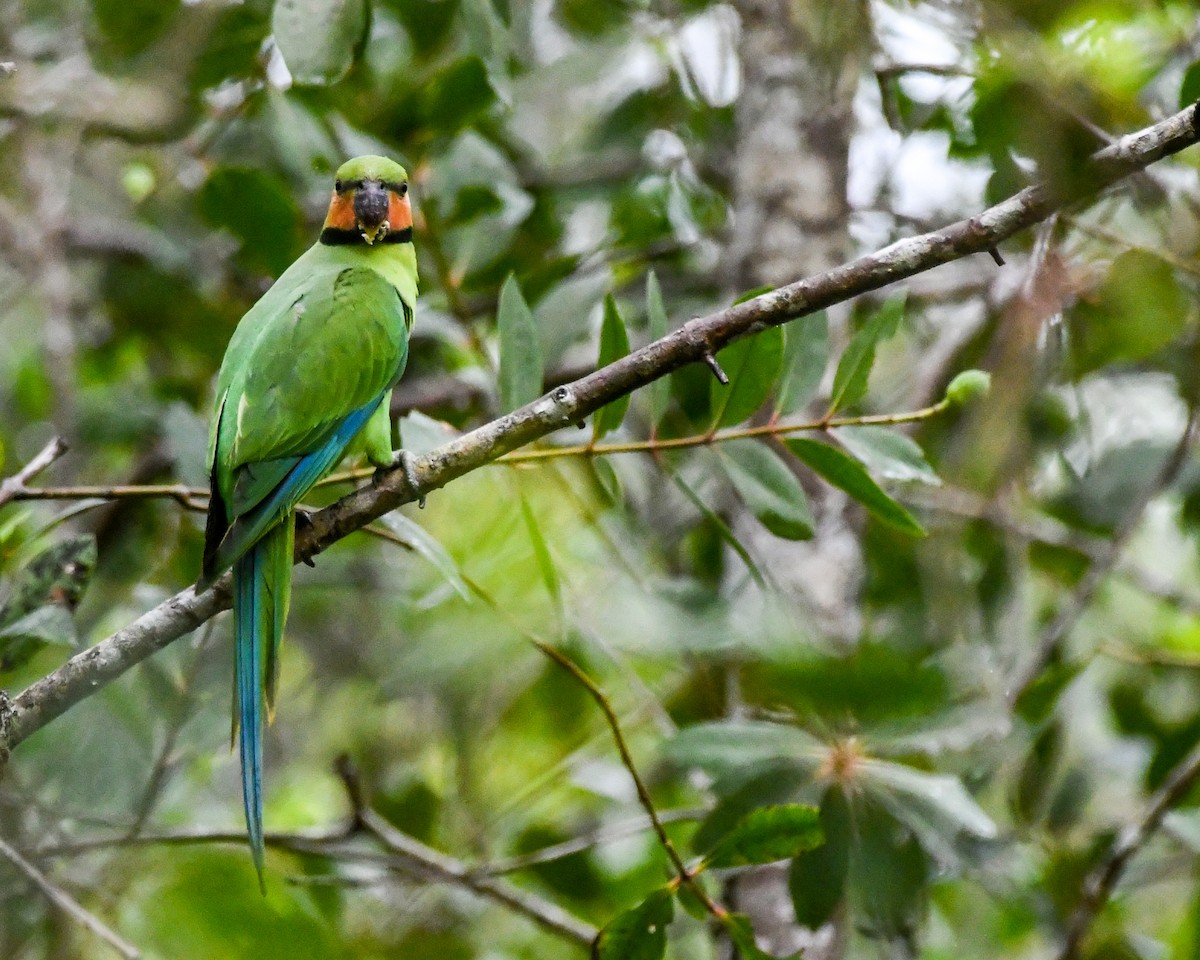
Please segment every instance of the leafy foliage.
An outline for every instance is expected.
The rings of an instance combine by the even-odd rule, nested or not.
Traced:
[[[852,956],[1016,957],[1053,951],[1092,871],[1200,738],[1196,564],[1200,484],[1190,455],[1172,458],[1196,398],[1197,160],[1188,150],[1001,247],[1005,267],[974,257],[733,342],[716,354],[729,385],[700,363],[677,371],[545,439],[536,456],[475,471],[299,568],[283,659],[279,720],[267,733],[268,894],[258,894],[245,851],[218,841],[240,823],[236,770],[228,753],[229,625],[219,617],[47,724],[0,771],[0,836],[147,957],[553,958],[592,954],[603,959],[795,954],[761,918],[787,916],[788,903],[756,901],[744,876],[778,860],[797,923]],[[764,30],[753,4],[489,0],[247,0],[244,4],[41,0],[4,10],[0,78],[0,453],[11,476],[56,432],[72,450],[28,486],[87,488],[0,507],[0,686],[12,696],[196,580],[207,486],[204,456],[212,380],[236,321],[318,233],[336,166],[350,154],[388,153],[410,169],[421,287],[408,370],[394,401],[404,447],[427,452],[699,317],[902,238],[962,219],[1040,178],[1061,189],[1087,186],[1082,159],[1104,142],[1198,99],[1197,24],[1191,3],[984,0],[981,6],[873,2],[870,23],[809,16],[800,4]],[[1194,797],[1189,793],[1120,879],[1119,899],[1090,925],[1080,956],[1189,956],[1198,941]],[[112,949],[59,912],[23,874],[0,857],[0,957],[103,957]],[[716,911],[672,868],[593,696],[529,641],[548,638],[603,691],[646,792]],[[353,804],[451,859],[470,882],[437,881],[366,829],[345,833]],[[532,921],[480,888],[507,884],[574,931]],[[356,475],[313,491],[318,506],[367,481]],[[213,832],[206,842],[166,842],[171,831]]]

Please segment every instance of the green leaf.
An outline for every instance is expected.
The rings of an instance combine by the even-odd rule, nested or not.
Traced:
[[[1154,254],[1133,249],[1118,256],[1099,288],[1077,302],[1072,311],[1074,373],[1079,376],[1114,362],[1144,360],[1174,341],[1185,329],[1191,307],[1189,296],[1184,293],[1173,268]]]
[[[667,745],[667,757],[679,767],[697,767],[714,776],[719,777],[780,761],[790,764],[801,770],[813,771],[827,758],[828,747],[811,735],[796,727],[762,721],[702,722],[682,730]]]
[[[822,845],[801,853],[793,860],[789,873],[789,889],[797,921],[811,929],[817,929],[831,918],[845,897],[852,848],[857,838],[851,803],[843,786],[834,785],[827,788],[821,798],[820,817],[825,841]]]
[[[489,82],[493,89],[502,94],[506,103],[509,99],[508,63],[513,51],[512,31],[507,27],[497,11],[493,0],[462,0],[463,20],[471,49],[487,67]]]
[[[261,170],[244,167],[222,167],[213,172],[199,190],[196,201],[200,215],[211,224],[227,229],[242,242],[241,253],[252,266],[278,276],[295,259],[301,215],[291,193],[280,179]]]
[[[62,606],[51,604],[32,611],[0,629],[0,671],[12,670],[24,664],[46,645],[76,646],[77,640],[76,628],[69,612]]]
[[[841,444],[872,473],[890,480],[905,482],[916,481],[932,485],[941,485],[941,480],[926,459],[923,451],[918,444],[906,435],[888,427],[872,425],[837,428],[832,433]]]
[[[536,518],[523,492],[520,497],[522,514],[530,539],[538,567],[544,584],[561,618],[563,607],[563,601],[561,581],[555,564]]]
[[[765,284],[750,289],[742,293],[733,301],[732,305],[735,306],[749,301],[757,297],[773,291],[775,287],[769,284]]]
[[[692,838],[693,849],[700,854],[711,852],[730,831],[754,810],[792,801],[801,790],[810,783],[810,776],[788,760],[767,760],[750,770],[736,770],[718,778],[711,788],[720,800],[699,825]]]
[[[737,538],[724,520],[712,510],[694,490],[677,474],[673,472],[669,474],[681,492],[711,524],[723,541],[738,555],[757,584],[762,587],[766,587],[766,581],[758,567],[744,546]]]
[[[807,539],[812,537],[814,520],[802,487],[785,463],[766,445],[750,439],[738,439],[719,444],[720,459],[736,491],[746,505],[771,532],[786,539]]]
[[[998,836],[998,828],[988,814],[982,810],[957,777],[946,774],[933,774],[899,763],[874,759],[862,760],[857,776],[860,789],[911,831],[925,851],[941,862],[954,862],[958,855],[960,843],[964,839],[971,842],[990,841]]]
[[[1181,84],[1179,98],[1179,109],[1184,109],[1200,100],[1200,60],[1191,64],[1186,71]]]
[[[728,385],[722,384],[714,378],[711,382],[711,398],[715,427],[723,427],[743,422],[759,409],[774,389],[780,373],[783,354],[783,330],[779,327],[771,327],[751,337],[740,340],[718,352],[717,359],[730,381]]]
[[[865,395],[871,370],[874,364],[877,344],[895,334],[904,315],[906,295],[900,294],[888,299],[852,338],[840,360],[834,378],[831,403],[829,412],[833,413],[858,401]]]
[[[671,890],[664,888],[652,893],[637,906],[618,915],[603,928],[594,942],[592,955],[595,960],[659,960],[665,955],[666,941],[666,928],[673,919],[674,908]]]
[[[364,41],[369,24],[369,18],[366,0],[276,0],[272,15],[272,31],[279,49],[296,85],[330,85],[345,76]]]
[[[785,804],[759,808],[746,815],[722,840],[708,858],[710,867],[719,868],[765,864],[787,859],[821,844],[823,836],[817,807],[798,804]]]
[[[427,130],[440,132],[447,136],[459,131],[496,101],[496,92],[489,82],[487,68],[477,56],[467,56],[434,74],[432,79],[420,87],[419,106],[420,121]]]
[[[784,328],[784,348],[781,378],[776,398],[775,411],[777,415],[786,415],[802,409],[816,393],[828,362],[829,346],[828,317],[824,310],[793,322]]]
[[[927,907],[932,866],[920,843],[874,802],[864,802],[856,805],[853,818],[857,836],[852,856],[850,889],[857,908],[877,936],[907,938],[919,923]]]
[[[181,5],[180,0],[92,0],[93,17],[104,38],[107,50],[120,57],[132,57],[144,50],[164,33],[175,17]]]
[[[620,315],[613,297],[610,293],[605,297],[599,348],[598,368],[604,367],[627,355],[629,351],[629,338],[624,322]],[[628,393],[603,407],[594,415],[593,426],[593,441],[598,440],[607,433],[620,427],[629,405],[630,399]]]
[[[741,960],[801,960],[804,954],[802,950],[783,958],[777,958],[758,947],[751,924],[747,916],[735,913],[727,916],[723,922],[727,932],[730,938],[736,946]]]
[[[510,273],[500,291],[497,316],[499,335],[499,388],[502,411],[508,413],[532,401],[541,395],[543,384],[543,359],[540,340],[535,320],[523,296],[514,275]]]
[[[381,517],[380,521],[393,533],[400,538],[416,553],[432,565],[461,597],[469,602],[472,598],[472,594],[463,577],[458,564],[441,543],[420,525],[398,511],[394,511]]]
[[[654,271],[650,271],[647,276],[646,285],[646,298],[649,333],[652,340],[659,340],[666,336],[668,331],[668,319],[658,279]],[[648,386],[651,424],[656,426],[667,411],[670,397],[670,376],[662,376]]]
[[[915,536],[925,536],[925,531],[912,515],[884,492],[874,481],[859,462],[836,448],[819,442],[798,438],[789,438],[783,442],[800,460],[833,485],[843,490],[860,503],[873,515],[890,526]]]

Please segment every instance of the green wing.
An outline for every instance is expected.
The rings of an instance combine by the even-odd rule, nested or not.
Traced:
[[[337,441],[348,417],[373,402],[377,405],[402,373],[406,361],[412,310],[390,282],[368,267],[323,261],[317,248],[298,260],[241,321],[231,342],[218,382],[218,405],[209,444],[214,496],[219,497],[224,510],[209,510],[210,528],[206,534],[206,559],[212,558],[231,524],[271,497],[302,459]],[[291,491],[293,504],[306,491]]]

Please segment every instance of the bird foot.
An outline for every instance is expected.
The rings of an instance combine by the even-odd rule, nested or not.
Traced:
[[[312,516],[313,512],[302,507],[296,507],[294,511],[295,521],[295,531],[297,536],[301,536],[308,530],[312,528],[313,524]],[[304,556],[301,561],[310,567],[315,568],[315,564],[311,556]]]
[[[409,493],[415,493],[418,489],[415,477],[415,458],[411,452],[401,449],[394,453],[391,463],[387,466],[379,468],[375,471],[373,482],[377,484],[382,480],[385,474],[398,470],[402,474],[405,484]],[[421,495],[418,500],[419,507],[423,508],[425,504],[425,497]]]

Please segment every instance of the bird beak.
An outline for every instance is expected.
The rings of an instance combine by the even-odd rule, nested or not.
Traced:
[[[387,233],[387,217],[389,205],[388,191],[378,181],[365,181],[355,192],[353,204],[358,229],[369,245]]]

